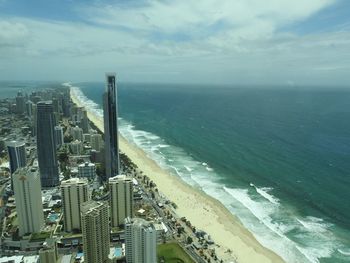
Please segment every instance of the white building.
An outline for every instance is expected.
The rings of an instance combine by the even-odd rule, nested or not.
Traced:
[[[41,187],[40,176],[37,168],[29,167],[19,168],[13,175],[13,184],[16,204],[16,208],[19,225],[19,235],[21,236],[27,233],[36,233],[40,231],[44,224],[43,207],[42,202]]]
[[[83,241],[84,263],[105,263],[109,261],[110,243],[109,216],[109,212],[108,203],[99,201],[92,201],[92,200],[82,204],[81,207],[82,231],[83,237]]]
[[[126,259],[127,263],[152,263],[157,262],[156,247],[157,249],[157,237],[156,230],[153,225],[153,224],[145,220],[138,218],[132,218],[134,219],[127,218],[125,221],[125,225]]]
[[[90,144],[92,148],[93,149],[97,151],[100,151],[103,145],[102,138],[101,134],[92,134],[90,137]]]
[[[87,162],[78,165],[78,177],[82,178],[93,179],[95,178],[96,172],[96,168],[95,164]]]
[[[73,140],[77,140],[82,142],[83,140],[83,130],[79,127],[77,126],[71,129],[71,134],[73,138]]]
[[[133,185],[132,178],[124,175],[121,175],[110,178],[109,179],[110,205],[111,209],[111,227],[119,226],[124,224],[125,218],[129,217],[133,217]]]
[[[74,156],[75,155],[81,155],[83,150],[83,145],[81,141],[77,140],[74,141],[70,143],[70,148]]]
[[[88,188],[88,184],[86,179],[72,178],[61,182],[61,187],[62,203],[64,223],[64,228],[66,232],[70,232],[74,229],[79,230],[81,229],[81,225],[80,208],[81,204],[89,200]]]

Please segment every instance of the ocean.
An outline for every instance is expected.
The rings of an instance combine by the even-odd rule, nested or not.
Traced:
[[[350,89],[341,88],[295,87],[264,87],[222,86],[119,83],[118,88],[119,118],[120,132],[127,140],[141,148],[162,167],[191,185],[202,190],[222,202],[254,235],[260,243],[274,251],[288,262],[350,262]],[[74,91],[85,104],[102,116],[102,94],[105,88],[103,83],[73,83]]]

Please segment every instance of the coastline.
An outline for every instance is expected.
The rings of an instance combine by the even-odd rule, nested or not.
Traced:
[[[201,229],[207,232],[212,238],[216,244],[220,246],[215,249],[218,256],[224,260],[224,262],[229,262],[235,259],[240,263],[263,262],[284,262],[280,256],[268,249],[262,246],[255,238],[241,223],[238,218],[233,215],[217,200],[206,194],[206,193],[187,184],[179,178],[158,166],[156,162],[149,158],[143,150],[128,142],[126,139],[119,135],[119,143],[121,151],[125,153],[149,178],[155,182],[160,192],[165,195],[168,199],[176,203],[177,207],[176,212],[180,217],[185,216],[197,229]],[[103,120],[87,109],[88,118],[103,132]],[[72,101],[79,106],[83,106],[73,93],[71,93]],[[231,253],[227,252],[229,249]]]

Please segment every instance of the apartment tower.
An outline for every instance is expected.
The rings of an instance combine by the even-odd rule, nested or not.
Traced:
[[[110,205],[111,211],[111,226],[114,227],[124,225],[125,218],[129,217],[133,217],[133,185],[132,178],[128,177],[124,175],[120,175],[113,177],[109,178]]]

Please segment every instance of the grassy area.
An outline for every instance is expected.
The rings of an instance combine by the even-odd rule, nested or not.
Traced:
[[[49,238],[51,233],[49,232],[43,232],[39,233],[33,233],[31,237],[31,240],[29,241],[34,242],[45,241],[47,237],[48,238]]]
[[[166,243],[168,244],[164,244],[158,245],[157,249],[157,253],[158,261],[159,263],[162,256],[165,260],[165,263],[195,263],[187,253],[176,243]]]

